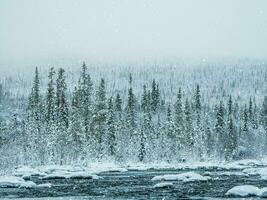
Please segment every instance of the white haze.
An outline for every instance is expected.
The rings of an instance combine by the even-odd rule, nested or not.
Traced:
[[[267,0],[226,0],[222,1],[216,0],[204,0],[200,1],[190,0],[150,0],[116,0],[112,1],[96,0],[29,0],[25,1],[17,0],[0,0],[0,72],[17,69],[23,70],[28,69],[32,70],[35,65],[44,66],[59,65],[80,67],[81,61],[92,62],[103,62],[107,63],[150,60],[164,60],[190,58],[205,60],[221,58],[247,58],[266,59],[267,45]]]

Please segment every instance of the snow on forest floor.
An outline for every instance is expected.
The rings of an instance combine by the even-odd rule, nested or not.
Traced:
[[[150,163],[146,164],[142,163],[130,163],[123,165],[112,163],[91,163],[86,166],[72,165],[52,165],[32,167],[30,166],[24,166],[16,167],[11,174],[6,174],[0,177],[0,198],[14,195],[20,197],[26,197],[65,196],[75,196],[79,195],[93,197],[104,195],[113,195],[120,198],[120,194],[125,195],[125,199],[131,198],[134,194],[141,198],[150,198],[151,195],[166,195],[178,197],[189,195],[191,197],[197,196],[214,197],[249,197],[253,196],[258,197],[265,197],[267,193],[266,189],[267,185],[267,164],[265,161],[251,160],[241,160],[233,162],[205,162],[183,163],[172,164],[168,163]]]

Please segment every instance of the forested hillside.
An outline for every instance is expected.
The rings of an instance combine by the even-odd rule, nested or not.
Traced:
[[[84,62],[78,73],[62,68],[52,68],[47,72],[36,67],[31,80],[21,75],[1,77],[0,92],[0,167],[5,168],[11,165],[18,165],[71,164],[76,163],[85,164],[96,161],[126,162],[182,162],[198,160],[231,160],[256,157],[260,158],[266,155],[267,143],[267,64],[213,65],[180,67],[176,66],[146,66],[105,69],[96,67],[87,67]]]

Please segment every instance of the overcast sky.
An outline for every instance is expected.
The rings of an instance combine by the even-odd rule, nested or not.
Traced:
[[[86,61],[95,60],[107,61],[116,60],[140,60],[144,58],[195,57],[209,58],[214,57],[232,57],[267,58],[267,0],[130,0],[24,0],[0,0],[0,68],[15,66],[20,67],[34,65],[44,65],[55,62],[62,62],[86,60]]]

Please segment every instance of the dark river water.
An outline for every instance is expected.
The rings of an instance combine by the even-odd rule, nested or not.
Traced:
[[[186,172],[190,170],[153,170],[137,171],[131,170],[124,172],[105,172],[97,174],[102,178],[96,180],[88,179],[62,179],[42,180],[37,177],[31,177],[31,181],[35,182],[36,184],[51,183],[53,187],[49,188],[34,187],[32,188],[0,188],[0,197],[6,199],[18,199],[25,198],[36,199],[36,198],[56,200],[63,199],[71,200],[94,199],[115,199],[119,200],[130,199],[162,199],[166,200],[171,199],[213,199],[232,198],[224,194],[233,187],[239,185],[254,185],[261,188],[263,187],[267,187],[267,181],[260,180],[259,176],[232,175],[222,175],[221,173],[226,171],[220,171],[217,169],[198,169],[194,171],[202,175],[208,172],[211,179],[207,181],[184,182],[180,181],[170,181],[173,183],[173,187],[159,188],[153,188],[154,185],[160,182],[151,180],[154,176],[168,174],[173,174]],[[226,172],[240,172],[231,170]]]

